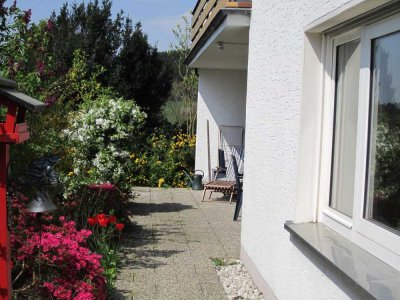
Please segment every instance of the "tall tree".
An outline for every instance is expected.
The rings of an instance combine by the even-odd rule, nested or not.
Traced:
[[[159,57],[157,49],[149,44],[147,36],[142,30],[140,22],[134,26],[131,19],[124,17],[122,10],[113,20],[111,12],[112,0],[95,0],[87,3],[73,4],[70,8],[66,2],[57,15],[54,11],[50,19],[54,25],[54,34],[51,52],[53,52],[56,63],[61,69],[69,69],[72,65],[74,50],[81,49],[88,57],[87,64],[90,72],[95,72],[97,65],[106,69],[99,78],[103,84],[111,87],[126,99],[134,99],[149,115],[149,120],[158,120],[160,108],[169,94],[172,79],[167,66]]]
[[[54,25],[52,47],[51,51],[54,55],[55,62],[62,68],[67,69],[72,66],[73,54],[75,50],[80,49],[87,54],[89,68],[93,68],[96,64],[102,66],[109,71],[105,73],[105,78],[112,68],[114,59],[121,44],[121,39],[123,28],[123,22],[124,18],[122,12],[118,13],[114,20],[111,13],[112,0],[102,0],[101,3],[97,0],[86,3],[79,4],[75,3],[69,8],[68,3],[65,3],[57,14],[53,12],[50,19]]]
[[[174,64],[175,74],[177,74],[173,82],[170,96],[163,109],[163,114],[167,121],[177,126],[183,127],[188,135],[194,135],[196,130],[195,126],[196,124],[198,77],[195,70],[184,64],[184,61],[190,51],[190,25],[187,18],[183,16],[183,25],[177,25],[173,32],[175,36],[175,43],[171,44],[169,55]]]
[[[167,98],[171,87],[171,76],[167,66],[161,59],[156,48],[149,45],[147,36],[142,30],[141,24],[137,23],[133,29],[130,19],[126,21],[123,38],[122,47],[116,58],[114,71],[111,85],[124,97],[128,99],[135,99],[137,103],[149,113],[150,120],[154,121],[159,119],[160,108]]]

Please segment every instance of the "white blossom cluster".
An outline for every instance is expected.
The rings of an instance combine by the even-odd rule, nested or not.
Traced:
[[[130,150],[135,142],[135,137],[142,126],[147,115],[132,101],[127,101],[123,99],[110,99],[106,97],[100,97],[95,101],[84,103],[79,111],[72,117],[70,125],[68,129],[64,131],[64,135],[72,150],[73,164],[74,165],[73,174],[78,175],[88,173],[99,182],[111,182],[116,183],[124,176],[126,163],[129,162]]]

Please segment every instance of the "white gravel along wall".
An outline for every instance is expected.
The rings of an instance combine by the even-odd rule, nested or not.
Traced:
[[[251,276],[247,271],[243,264],[240,260],[222,260],[220,265],[215,266],[219,277],[227,295],[230,300],[246,299],[250,299],[263,300],[264,298],[262,294],[253,283]]]

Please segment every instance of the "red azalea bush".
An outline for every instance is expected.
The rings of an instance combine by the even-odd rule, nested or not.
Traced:
[[[101,265],[101,255],[92,252],[88,247],[87,241],[92,234],[91,230],[77,230],[74,222],[66,220],[63,216],[59,218],[58,222],[48,215],[43,215],[39,221],[36,214],[27,213],[28,199],[20,194],[12,198],[13,217],[12,215],[13,227],[11,234],[11,240],[13,267],[12,271],[14,280],[14,292],[18,299],[28,297],[30,293],[34,292],[44,299],[50,298],[70,300],[75,299],[106,299],[105,279],[103,275],[103,269]]]

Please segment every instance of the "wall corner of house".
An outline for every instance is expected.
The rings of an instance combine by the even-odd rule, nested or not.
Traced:
[[[277,299],[275,295],[269,285],[258,270],[256,266],[244,249],[242,245],[241,247],[240,254],[240,258],[241,260],[252,277],[254,283],[257,287],[263,294],[265,299],[273,300]]]

